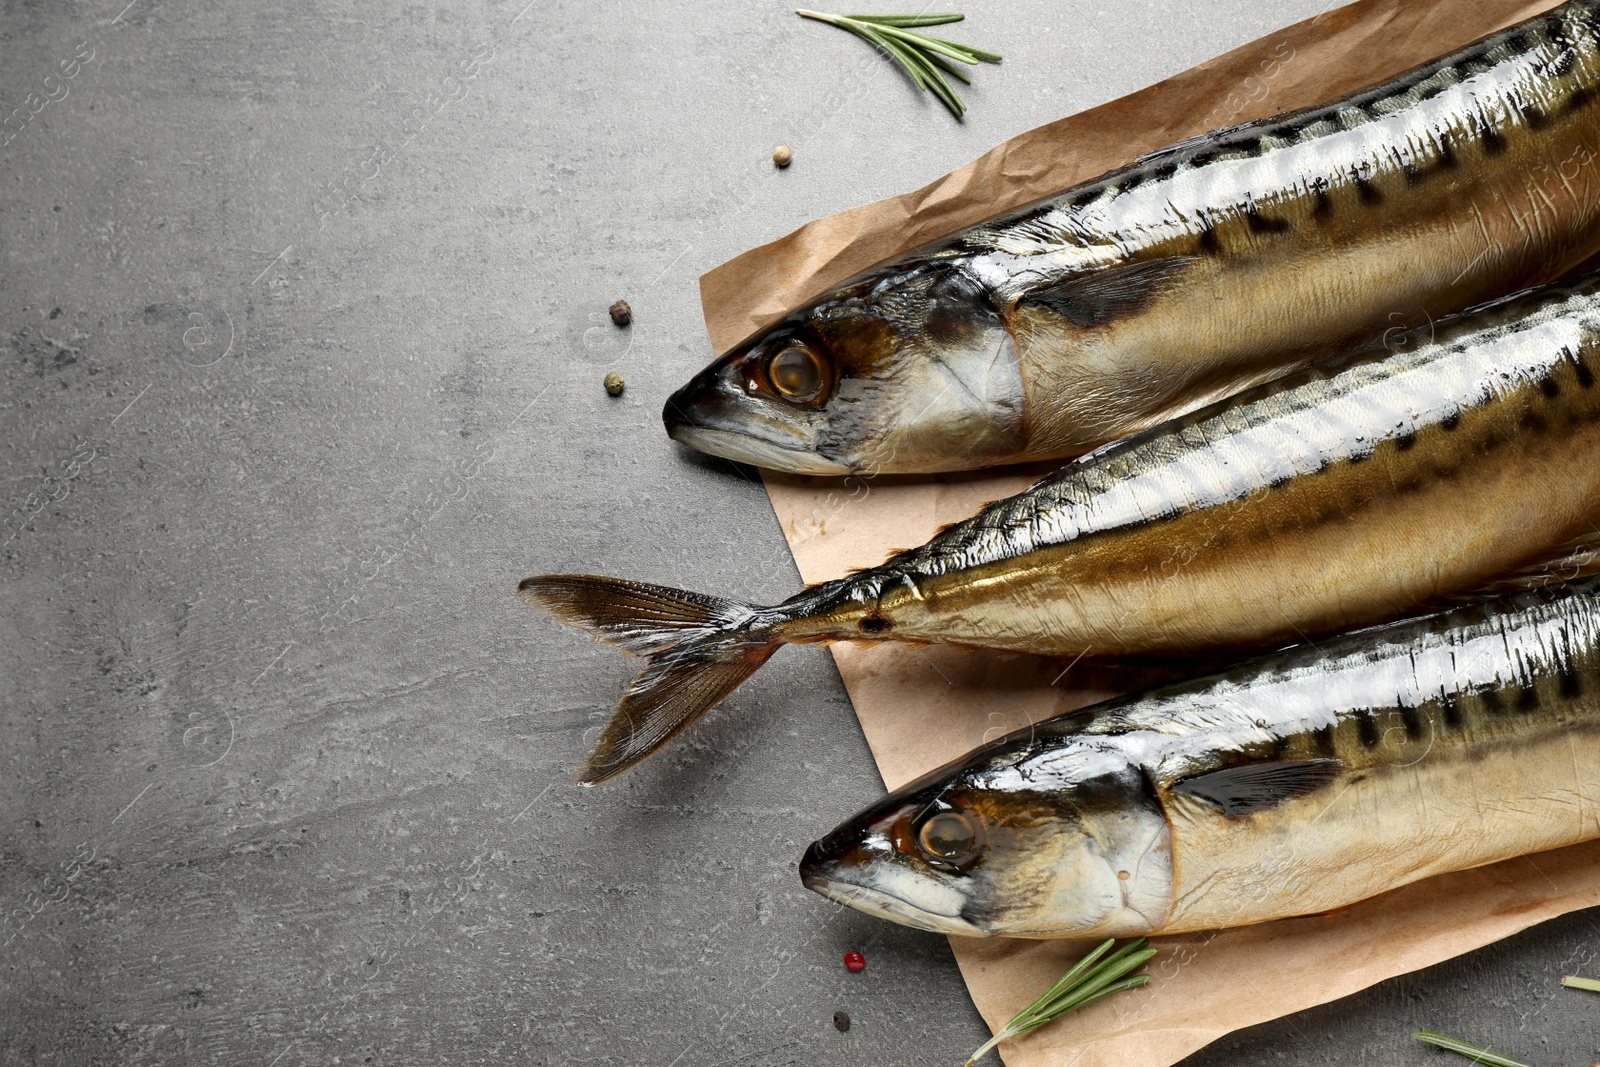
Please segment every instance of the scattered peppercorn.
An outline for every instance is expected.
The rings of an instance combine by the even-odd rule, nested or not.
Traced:
[[[612,397],[618,397],[624,392],[625,382],[621,375],[613,371],[606,374],[603,380],[604,387],[608,395]]]
[[[850,1031],[851,1021],[849,1014],[843,1011],[838,1011],[833,1014],[833,1026],[841,1033]]]
[[[780,144],[775,148],[772,158],[775,165],[780,168],[784,168],[788,166],[792,159],[792,152],[789,146]]]
[[[611,319],[616,326],[623,327],[628,326],[631,322],[631,309],[628,303],[624,300],[619,299],[609,307],[609,314]]]
[[[844,964],[847,969],[852,972],[860,972],[866,967],[866,961],[864,955],[860,952],[856,950],[850,950],[844,954]]]

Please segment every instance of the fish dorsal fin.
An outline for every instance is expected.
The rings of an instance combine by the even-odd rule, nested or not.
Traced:
[[[1195,259],[1188,256],[1170,256],[1085,272],[1027,291],[1018,304],[1041,306],[1048,308],[1079,327],[1088,328],[1102,325],[1140,310],[1158,293],[1174,281]]]
[[[1338,759],[1318,758],[1306,760],[1265,762],[1225,768],[1181,779],[1172,786],[1170,791],[1196,798],[1219,810],[1226,817],[1233,818],[1265,810],[1285,801],[1311,793],[1332,781],[1343,770],[1343,763]]]
[[[1142,154],[1135,159],[1132,166],[1139,167],[1207,145],[1218,145],[1225,141],[1232,135],[1262,125],[1259,119],[1244,122],[1198,132],[1166,145]]]

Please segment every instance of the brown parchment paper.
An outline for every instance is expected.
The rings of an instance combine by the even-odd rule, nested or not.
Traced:
[[[701,280],[702,303],[712,344],[720,353],[849,276],[934,238],[1067,187],[1192,133],[1320,102],[1377,81],[1550,7],[1554,0],[1361,0],[1270,35],[1139,92],[1019,135],[921,190],[831,215],[709,271]],[[1428,880],[1333,914],[1202,934],[1158,938],[1154,982],[1003,1046],[1008,1067],[1164,1067],[1234,1030],[1344,996],[1388,977],[1439,962],[1568,911],[1600,904],[1599,842]],[[947,649],[839,644],[832,651],[885,782],[891,789],[999,734],[1111,695],[1080,669],[1035,658]],[[802,577],[809,583],[831,579],[925,540],[940,527],[1030,483],[1038,469],[920,479],[830,480],[766,474],[767,490]],[[1063,973],[1085,948],[1081,942],[951,939],[974,1002],[995,1029]]]

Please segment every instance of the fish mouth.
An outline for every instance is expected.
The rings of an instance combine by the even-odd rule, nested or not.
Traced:
[[[808,431],[765,409],[766,404],[747,395],[727,378],[731,371],[727,358],[709,366],[668,398],[661,415],[668,435],[674,440],[711,455],[779,471],[818,475],[840,475],[853,473],[851,466],[818,454]]]
[[[990,932],[975,925],[961,915],[966,899],[959,891],[916,872],[895,865],[875,864],[866,869],[846,868],[822,855],[819,842],[811,844],[800,866],[801,879],[805,887],[829,899],[876,917],[921,930],[955,936],[988,937]]]
[[[675,422],[669,418],[665,420],[668,434],[672,439],[707,454],[768,469],[792,473],[815,475],[846,475],[854,472],[849,466],[817,455],[802,448],[788,447],[745,432],[713,428],[685,422]]]

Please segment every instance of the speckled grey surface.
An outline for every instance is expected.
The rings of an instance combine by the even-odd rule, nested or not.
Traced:
[[[809,218],[923,183],[1017,131],[1123,93],[1321,8],[1321,3],[1024,1],[977,6],[961,34],[1008,57],[979,72],[959,127],[858,42],[772,6],[745,3],[235,4],[101,0],[0,6],[0,365],[0,817],[0,1060],[7,1064],[953,1064],[985,1036],[943,940],[847,913],[801,890],[793,865],[806,842],[882,790],[828,656],[790,649],[665,755],[613,786],[581,791],[567,780],[631,669],[619,658],[525,609],[511,591],[527,573],[586,568],[761,600],[786,596],[799,581],[752,473],[684,454],[659,433],[662,398],[708,357],[694,282],[704,269]],[[1460,960],[1219,1043],[1194,1064],[1433,1063],[1405,1034],[1429,1024],[1553,1066],[1594,1060],[1596,1002],[1555,987],[1561,971],[1597,967],[1595,919],[1579,914]],[[636,309],[625,333],[603,317],[619,295]],[[629,382],[617,401],[599,383],[613,368]],[[767,160],[780,141],[796,150],[787,172]],[[839,960],[855,946],[871,961],[855,976]]]

